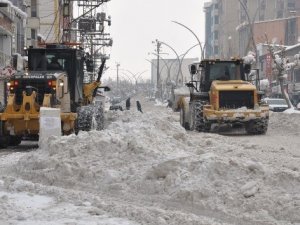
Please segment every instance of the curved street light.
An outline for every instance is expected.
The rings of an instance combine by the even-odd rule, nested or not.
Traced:
[[[144,73],[148,71],[149,70],[145,70],[141,72],[135,73],[134,73],[127,69],[122,69],[122,71],[125,71],[131,74],[134,79],[136,80]]]
[[[162,78],[161,74],[164,67],[165,65],[167,68],[167,77],[165,81],[166,85],[169,79],[170,81],[170,75],[171,67],[174,61],[173,60],[170,67],[168,63],[164,58],[163,59],[160,55],[160,57],[163,61],[164,65],[161,69],[160,72],[160,77],[159,82],[161,85],[165,82],[161,82],[163,81]],[[155,53],[151,53],[153,54],[157,56],[157,54]],[[161,95],[163,92],[163,90],[161,90]],[[163,89],[162,85],[161,88],[162,89]],[[162,99],[162,94],[161,97]]]
[[[125,73],[123,71],[121,75],[124,76],[129,80],[130,80],[130,83],[133,84],[133,81],[130,76],[129,76]]]
[[[160,55],[160,57],[162,60],[164,64],[167,68],[168,72],[167,70],[167,77],[171,76],[170,75],[170,66],[169,66],[167,61],[162,57]],[[161,74],[162,70],[161,68],[160,75],[160,81],[161,79]],[[157,56],[159,55],[155,53],[151,53],[153,54]]]
[[[201,43],[198,37],[190,28],[183,24],[176,21],[172,21],[172,22],[182,26],[183,27],[190,31],[194,36],[197,40],[201,50],[201,59],[205,58],[204,57],[204,48],[203,48]]]
[[[164,64],[161,68],[159,72],[159,78],[163,70],[166,66],[166,64]],[[151,63],[151,66],[152,64],[155,68],[156,67],[158,66],[151,61],[147,59],[144,59],[147,61]]]
[[[160,41],[160,43],[165,45],[171,49],[175,54],[180,65],[180,61],[178,53],[176,52],[174,48],[167,44],[167,43]],[[181,69],[179,66],[178,72],[176,78],[176,86],[178,82],[179,73],[183,74],[182,73]]]
[[[191,50],[195,47],[199,45],[200,44],[196,44],[191,47],[183,54],[181,59],[180,63],[181,64],[179,65],[181,69],[182,65],[184,58],[190,50]],[[183,81],[183,77],[182,75],[182,79]]]
[[[129,70],[125,69],[122,69],[122,71],[125,71],[131,74],[135,81],[135,85],[137,89],[138,80],[142,74],[143,74],[149,70],[145,70],[141,72],[139,72],[135,74]]]

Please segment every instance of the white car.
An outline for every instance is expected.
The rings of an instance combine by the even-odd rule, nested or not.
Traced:
[[[286,110],[287,108],[288,110],[288,106],[285,99],[279,98],[266,98],[262,99],[262,101],[269,105],[269,109],[272,111],[277,112],[282,112]]]

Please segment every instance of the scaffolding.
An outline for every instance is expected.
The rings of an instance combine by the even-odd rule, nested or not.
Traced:
[[[103,59],[108,59],[109,57],[105,52],[105,47],[111,47],[113,42],[109,32],[106,31],[106,25],[111,26],[111,20],[110,16],[107,16],[104,10],[99,10],[100,6],[102,6],[110,0],[63,0],[62,14],[63,30],[62,39],[62,43],[68,43],[72,42],[79,43],[80,47],[83,48],[86,53],[86,74],[91,77],[85,79],[90,80],[94,78],[98,67]],[[77,11],[77,17],[74,17],[73,12],[73,6]]]

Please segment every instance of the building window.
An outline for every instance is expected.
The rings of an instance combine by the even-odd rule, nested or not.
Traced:
[[[217,2],[214,6],[215,9],[218,9],[219,7],[218,3]]]
[[[35,29],[31,29],[31,39],[35,40],[36,38],[36,30]]]
[[[219,47],[218,46],[214,46],[214,53],[215,55],[219,54]]]
[[[264,21],[265,19],[266,2],[266,1],[267,0],[258,0],[259,8],[259,21]]]
[[[300,69],[295,69],[294,72],[294,82],[296,83],[300,83]]]
[[[283,18],[284,10],[284,1],[282,0],[277,0],[276,3],[277,14],[277,18]]]
[[[30,5],[31,11],[31,17],[37,17],[37,0],[31,0],[31,7]]]
[[[277,13],[277,18],[283,18],[283,10],[278,10]]]
[[[294,9],[296,7],[295,0],[288,0],[287,8],[288,7],[290,9]]]
[[[219,16],[216,15],[214,18],[214,20],[215,24],[219,24]]]
[[[262,10],[266,10],[266,0],[260,0],[260,9]]]
[[[214,31],[214,39],[218,39],[219,37],[218,31]]]

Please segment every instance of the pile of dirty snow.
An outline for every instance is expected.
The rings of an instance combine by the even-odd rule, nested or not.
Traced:
[[[34,211],[43,213],[26,217],[29,213],[23,208],[18,209],[24,213],[20,219],[13,210],[13,205],[1,206],[0,211],[1,218],[8,220],[12,217],[16,220],[29,221],[40,221],[45,217],[48,222],[56,215],[52,209],[66,209],[65,218],[53,223],[58,225],[62,221],[76,220],[76,211],[89,225],[96,221],[112,221],[97,224],[171,224],[175,225],[188,224],[280,224],[284,225],[300,223],[300,157],[299,152],[300,141],[295,134],[299,134],[300,114],[271,113],[269,131],[266,135],[253,136],[245,135],[221,135],[213,133],[198,133],[184,130],[179,124],[179,115],[159,103],[156,107],[150,102],[143,102],[145,114],[132,109],[128,111],[108,111],[106,117],[109,122],[103,131],[80,132],[78,136],[50,137],[47,146],[27,153],[18,153],[18,160],[5,163],[11,156],[0,158],[0,170],[2,175],[0,189],[0,201],[6,203],[11,199],[18,198],[17,194],[29,193],[27,197],[42,202],[42,206]],[[4,190],[10,194],[1,195]],[[69,209],[74,210],[72,215]],[[286,138],[288,143],[283,142]]]

